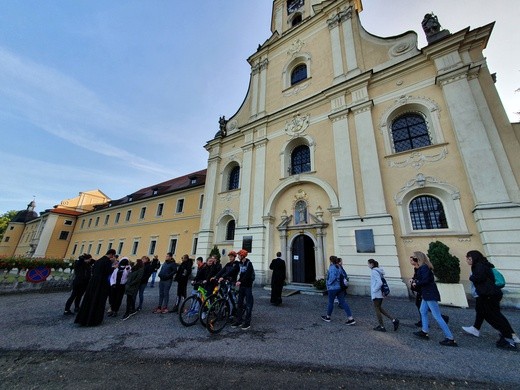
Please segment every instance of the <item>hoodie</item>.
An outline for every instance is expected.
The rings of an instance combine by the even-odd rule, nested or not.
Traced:
[[[372,268],[371,271],[371,300],[376,299],[383,298],[383,296],[381,291],[382,283],[382,279],[380,278],[384,277],[385,273],[384,269],[380,267],[376,267],[378,268]]]

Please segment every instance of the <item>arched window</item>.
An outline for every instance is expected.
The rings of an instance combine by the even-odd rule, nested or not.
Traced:
[[[291,23],[292,27],[293,27],[301,23],[302,21],[302,16],[299,12],[297,15],[296,13],[292,19]]]
[[[239,188],[240,168],[239,166],[234,166],[236,167],[233,167],[229,175],[228,190],[232,190],[237,189]]]
[[[311,169],[311,164],[310,151],[308,145],[298,145],[293,151],[291,155],[291,174],[297,174],[305,172],[309,172]]]
[[[291,73],[291,85],[293,85],[307,78],[307,67],[305,64],[301,64],[297,66],[296,66]]]
[[[231,220],[227,223],[226,230],[226,235],[225,239],[228,241],[230,241],[234,240],[235,234],[235,220]]]
[[[413,230],[438,229],[444,229],[448,228],[447,221],[443,205],[437,198],[431,196],[423,195],[415,198],[410,202],[409,209]]]
[[[393,121],[391,126],[392,130],[391,133],[395,152],[400,152],[427,146],[432,144],[432,142],[427,125],[423,116],[417,113],[408,113],[398,117]]]

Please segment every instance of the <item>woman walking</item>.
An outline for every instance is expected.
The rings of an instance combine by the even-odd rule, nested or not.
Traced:
[[[496,344],[498,348],[513,350],[517,349],[513,336],[513,330],[507,318],[501,313],[500,304],[503,294],[500,288],[495,285],[495,277],[492,270],[495,267],[478,251],[474,250],[468,252],[466,258],[467,263],[471,266],[471,275],[469,279],[473,284],[476,291],[477,298],[476,307],[477,316],[475,320],[479,329],[483,320],[487,321],[491,326],[500,332],[500,337]]]
[[[382,279],[385,273],[383,268],[380,268],[378,262],[373,259],[368,259],[368,266],[371,270],[371,297],[373,302],[376,315],[379,325],[372,329],[376,330],[374,331],[386,332],[383,320],[383,315],[388,318],[392,321],[394,331],[397,331],[399,324],[399,319],[392,316],[382,308],[383,299],[383,295],[381,289],[383,284]]]
[[[429,333],[428,311],[430,310],[434,318],[441,328],[446,338],[438,343],[444,346],[458,346],[448,326],[442,317],[438,303],[440,300],[440,295],[434,279],[433,266],[426,255],[422,252],[417,251],[411,256],[413,260],[417,259],[418,267],[416,275],[416,279],[412,281],[412,289],[417,287],[421,288],[422,298],[420,309],[422,325],[422,330],[413,333],[418,337],[425,339],[429,339],[428,331]]]
[[[346,278],[346,274],[342,267],[338,266],[338,258],[335,256],[330,256],[330,263],[326,282],[328,293],[328,299],[327,314],[321,316],[322,320],[326,322],[331,322],[331,315],[333,311],[335,297],[337,297],[340,307],[345,311],[347,317],[346,325],[355,325],[356,321],[354,319],[350,308],[345,299],[346,293],[345,291],[341,289],[340,280],[341,275]]]

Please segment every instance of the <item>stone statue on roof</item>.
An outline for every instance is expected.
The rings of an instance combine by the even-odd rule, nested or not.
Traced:
[[[429,44],[434,42],[451,34],[449,31],[441,28],[441,26],[436,15],[432,13],[426,14],[423,19],[422,23],[422,28],[426,35],[427,41]]]

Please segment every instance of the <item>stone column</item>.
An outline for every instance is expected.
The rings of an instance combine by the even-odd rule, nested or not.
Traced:
[[[338,78],[344,74],[343,62],[343,58],[341,44],[340,40],[339,23],[340,20],[338,15],[336,15],[328,20],[328,24],[330,35],[332,55],[333,68],[333,72],[334,78]]]
[[[258,108],[258,92],[259,68],[259,64],[255,64],[257,65],[252,66],[251,79],[251,111],[250,116],[255,118],[258,112],[257,110]]]
[[[365,208],[366,215],[375,215],[386,214],[386,208],[380,168],[375,136],[371,113],[372,101],[368,101],[353,108],[355,121],[360,163],[362,169],[361,173]]]
[[[349,73],[355,75],[360,73],[358,66],[352,24],[352,14],[354,8],[350,7],[346,10],[342,11],[339,15],[343,32],[344,44],[345,51],[346,55],[346,60],[347,76]]]
[[[253,207],[252,214],[253,212],[252,224],[260,224],[263,216],[265,199],[264,192],[266,169],[266,149],[267,139],[264,139],[255,143],[255,153],[254,176],[253,201]]]
[[[250,201],[250,197],[252,182],[252,165],[253,145],[252,143],[242,147],[243,151],[243,159],[242,166],[240,172],[241,177],[240,196],[239,225],[243,227],[249,225]]]
[[[265,59],[260,62],[259,67],[260,71],[259,82],[259,86],[258,109],[258,114],[263,115],[265,114],[266,104],[266,97],[267,71],[268,61],[269,60]]]

